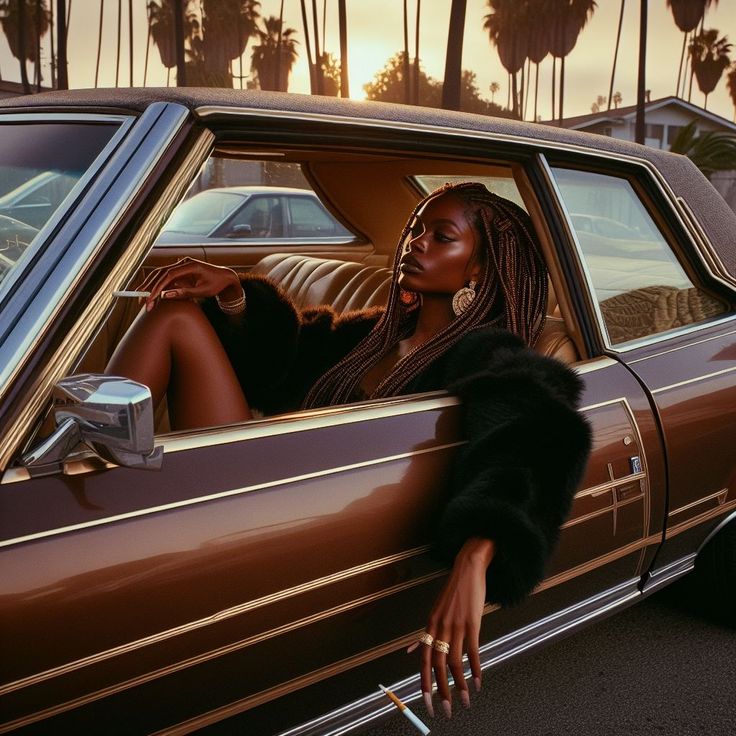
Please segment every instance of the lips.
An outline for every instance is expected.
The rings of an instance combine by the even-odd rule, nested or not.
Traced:
[[[400,270],[407,273],[417,273],[422,272],[423,268],[416,258],[411,255],[406,255],[401,259],[400,266]]]

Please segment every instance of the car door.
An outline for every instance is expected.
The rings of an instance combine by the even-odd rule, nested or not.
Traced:
[[[581,255],[595,294],[606,350],[629,369],[646,388],[656,412],[667,454],[668,496],[664,541],[645,587],[656,587],[692,568],[695,554],[709,533],[736,509],[733,493],[734,464],[731,440],[736,433],[736,386],[732,378],[736,365],[736,314],[733,307],[734,287],[708,270],[701,254],[708,246],[704,235],[687,215],[686,204],[675,204],[659,190],[659,199],[645,194],[648,172],[575,171],[568,168],[554,168],[554,175],[567,209],[584,210],[586,214],[616,218],[619,224],[633,229],[640,234],[603,254],[586,244],[584,232],[576,233]],[[664,213],[671,215],[672,225],[665,225]],[[595,191],[604,194],[595,199],[589,193]]]

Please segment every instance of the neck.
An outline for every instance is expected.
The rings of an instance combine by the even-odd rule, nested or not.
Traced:
[[[450,324],[455,318],[452,308],[452,300],[445,295],[439,295],[423,294],[421,307],[418,314],[416,326],[412,335],[402,341],[407,349],[415,349],[432,338]]]

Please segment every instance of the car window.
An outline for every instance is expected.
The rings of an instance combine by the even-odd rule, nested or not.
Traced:
[[[289,231],[291,237],[296,238],[301,237],[340,236],[349,236],[349,232],[339,223],[330,216],[318,201],[301,196],[287,196],[290,216]]]
[[[477,181],[484,184],[490,191],[512,201],[526,211],[526,206],[517,186],[510,167],[506,175],[484,176],[475,174],[463,176],[455,175],[424,175],[418,174],[409,178],[419,189],[424,194],[428,194],[447,182],[456,183],[467,181]]]
[[[64,122],[38,124],[14,123],[0,124],[0,283],[24,260],[24,256],[39,233],[57,212],[63,209],[68,196],[75,185],[90,167],[119,127],[111,124],[87,124]]]
[[[221,244],[225,238],[229,245],[242,240],[244,245],[253,240],[292,239],[297,247],[300,239],[322,238],[326,243],[345,244],[362,242],[362,238],[352,232],[334,217],[313,189],[304,174],[300,163],[278,161],[235,158],[218,151],[207,162],[187,193],[185,200],[181,202],[162,229],[158,244],[196,244],[211,246]]]
[[[553,173],[568,212],[611,343],[618,344],[705,320],[725,311],[726,306],[695,286],[684,270],[628,179],[607,175],[554,167]]]

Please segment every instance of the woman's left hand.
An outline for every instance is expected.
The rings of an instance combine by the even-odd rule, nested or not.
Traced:
[[[470,538],[465,543],[456,556],[450,575],[431,611],[426,631],[435,639],[449,644],[449,654],[445,654],[432,647],[421,643],[421,686],[428,711],[433,714],[431,699],[433,669],[445,715],[451,717],[451,697],[446,669],[449,668],[464,706],[469,708],[470,700],[462,662],[463,652],[467,652],[476,691],[480,689],[481,673],[479,650],[479,637],[486,590],[486,570],[493,557],[494,545],[490,539]]]

